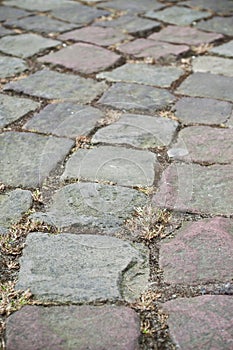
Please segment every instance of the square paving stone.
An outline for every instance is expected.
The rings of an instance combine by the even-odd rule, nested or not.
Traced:
[[[187,8],[186,7],[172,6],[173,7],[164,8],[166,9],[156,12],[154,12],[152,18],[168,23],[174,24],[182,26],[188,25],[197,20],[205,18],[210,17],[211,13],[196,10]],[[150,14],[149,12],[149,16],[147,12],[146,16],[150,18]]]
[[[50,99],[67,100],[74,101],[77,103],[89,103],[93,100],[99,95],[103,93],[107,86],[102,82],[98,83],[91,79],[85,79],[76,75],[66,74],[56,72],[45,69],[33,74],[26,78],[5,85],[4,90],[12,90],[25,93],[29,95],[34,96]]]
[[[40,104],[31,100],[25,98],[21,98],[0,94],[0,128],[4,127],[24,116],[26,114],[31,111],[33,111],[40,106]]]
[[[126,0],[118,0],[116,1],[108,1],[105,3],[101,4],[101,6],[106,8],[126,11],[130,13],[141,13],[148,10],[157,10],[165,6],[159,2],[155,0],[142,0],[144,1],[138,0],[130,0],[126,2],[124,1]]]
[[[164,271],[164,282],[170,284],[187,284],[191,285],[215,282],[229,282],[233,273],[233,220],[220,217],[214,218],[201,220],[197,222],[185,223],[182,228],[177,231],[175,237],[169,240],[165,240],[161,243],[160,250],[159,266]]]
[[[66,103],[51,104],[47,106],[24,125],[23,129],[34,131],[38,131],[44,133],[50,133],[55,135],[60,136],[75,138],[82,135],[88,135],[95,127],[98,121],[104,116],[102,112],[95,108],[87,106],[80,106],[74,103],[64,102]]]
[[[23,10],[1,5],[0,18],[0,22],[3,22],[9,19],[14,19],[22,17],[26,17],[26,16],[30,15],[30,13]]]
[[[155,205],[183,212],[200,213],[220,215],[232,215],[233,211],[233,199],[232,195],[233,177],[233,165],[214,165],[206,167],[195,164],[171,164],[164,172],[159,184],[159,190],[155,195],[153,200]]]
[[[62,34],[59,38],[59,39],[64,40],[69,40],[86,42],[101,46],[107,46],[116,44],[127,39],[132,38],[119,30],[114,28],[108,27],[110,28],[105,28],[94,26],[89,26],[87,27],[86,27]]]
[[[159,59],[168,58],[179,56],[189,51],[189,47],[185,45],[175,45],[167,43],[141,38],[118,46],[118,50],[126,54],[132,55],[138,58],[143,58],[151,57],[157,60]]]
[[[184,4],[192,7],[202,9],[206,9],[215,12],[219,14],[224,14],[228,15],[232,13],[233,13],[233,9],[232,0],[220,0],[222,1],[216,0],[188,0],[190,1],[185,1]]]
[[[120,119],[120,120],[104,128],[99,129],[92,139],[92,143],[128,144],[137,147],[145,148],[152,147],[165,146],[169,145],[173,137],[178,126],[177,122],[170,119],[166,119],[161,117],[152,117],[144,115],[124,114]]]
[[[46,233],[35,232],[27,237],[23,255],[20,261],[20,267],[19,276],[16,288],[25,290],[30,289],[36,299],[48,301],[67,302],[79,302],[112,301],[121,300],[132,301],[138,297],[147,288],[149,273],[149,250],[142,245],[134,245],[122,240],[113,237],[94,235],[78,235],[66,233],[67,234],[50,235]]]
[[[169,66],[159,66],[144,64],[130,64],[128,63],[110,72],[104,72],[97,75],[97,78],[105,79],[111,82],[123,82],[143,84],[147,85],[163,87],[169,87],[176,80],[180,78],[185,72],[180,68]]]
[[[223,56],[229,57],[233,57],[233,40],[232,40],[228,42],[219,46],[217,46],[211,49],[209,52]]]
[[[51,11],[51,14],[55,17],[62,20],[80,25],[84,25],[92,21],[97,18],[108,15],[110,13],[108,12],[103,10],[97,9],[94,7],[86,6],[76,2],[66,2],[68,3],[55,8]]]
[[[192,70],[195,72],[209,72],[213,74],[219,74],[233,77],[233,60],[231,59],[218,57],[208,56],[199,56],[192,60]]]
[[[195,28],[186,27],[172,26],[167,26],[157,33],[155,33],[149,36],[149,39],[159,41],[163,41],[178,44],[195,45],[193,46],[198,45],[206,43],[210,43],[216,40],[223,38],[224,37],[220,34],[214,33],[207,33],[199,30]]]
[[[68,185],[57,191],[52,198],[52,202],[45,213],[39,212],[32,214],[31,218],[35,221],[37,220],[49,223],[61,229],[68,228],[75,228],[84,233],[88,232],[91,233],[103,232],[107,234],[118,232],[122,227],[125,221],[133,214],[136,207],[141,207],[147,204],[148,200],[146,195],[136,190],[123,187],[107,185],[103,185],[96,183],[79,183]]]
[[[69,23],[67,23],[45,16],[34,15],[25,18],[13,20],[9,20],[5,22],[6,25],[18,28],[21,28],[25,30],[48,34],[53,33],[61,33],[66,31],[71,30],[77,27],[77,25]]]
[[[202,21],[198,22],[197,27],[197,28],[202,29],[207,31],[212,32],[220,33],[225,35],[232,36],[233,34],[233,17],[212,17],[214,18],[204,21]]]
[[[88,74],[100,71],[111,67],[117,64],[121,60],[121,56],[116,54],[111,51],[104,48],[89,44],[85,43],[78,43],[62,49],[57,52],[49,54],[38,59],[38,61],[43,62],[48,62],[54,64],[58,64],[82,73]]]
[[[46,49],[58,46],[62,42],[55,40],[44,38],[40,36],[35,34],[30,33],[26,34],[6,36],[0,39],[0,51],[4,52],[4,53],[19,57],[26,58]]]
[[[132,15],[124,15],[122,16],[117,18],[110,21],[100,21],[93,24],[96,26],[107,27],[111,27],[114,29],[120,30],[124,33],[132,34],[134,35],[143,36],[149,32],[149,33],[155,30],[159,30],[161,26],[161,23]]]
[[[143,85],[135,84],[120,83],[116,83],[105,92],[98,102],[100,104],[108,106],[119,109],[124,109],[130,111],[138,110],[143,111],[149,111],[154,112],[167,106],[175,100],[175,97],[170,93],[164,89],[160,89],[153,87]]]
[[[38,0],[34,1],[30,0],[5,0],[4,3],[4,5],[14,6],[25,9],[31,11],[41,11],[41,12],[45,11],[49,11],[55,8],[67,3],[67,0]]]
[[[116,350],[139,350],[138,344],[140,333],[140,321],[136,312],[129,308],[124,306],[113,306],[109,305],[99,306],[55,306],[50,307],[30,306],[26,306],[19,311],[13,314],[7,319],[6,336],[7,349],[12,350],[36,350],[48,349],[53,350],[63,349],[70,350],[86,350],[84,349],[95,350],[107,349]]]
[[[172,339],[180,349],[191,350],[198,349],[207,350],[211,349],[220,350],[224,349],[229,350],[233,348],[233,323],[232,319],[233,303],[233,298],[229,296],[206,295],[193,298],[180,298],[166,302],[163,306],[163,310],[169,314],[168,323],[169,328]]]
[[[32,195],[30,191],[29,191],[18,189],[12,191],[5,194],[0,194],[0,233],[10,226],[15,223],[21,218],[23,214],[29,210],[32,204]]]
[[[1,174],[0,181],[6,185],[13,186],[38,187],[49,174],[54,169],[58,163],[64,159],[73,145],[73,141],[65,139],[53,137],[43,136],[35,134],[19,132],[9,132],[0,134],[0,162]]]
[[[187,125],[190,124],[196,124],[219,125],[225,123],[231,114],[233,109],[233,107],[231,103],[225,101],[221,101],[212,99],[200,98],[186,97],[182,97],[184,98],[179,99],[174,106],[175,115],[181,122]]]
[[[159,166],[157,162],[155,154],[148,151],[144,151],[124,148],[120,147],[105,146],[87,150],[89,149],[81,149],[74,153],[68,161],[62,178],[63,180],[72,179],[86,179],[90,181],[107,181],[115,183],[119,185],[128,186],[152,186],[154,181],[154,166]]]
[[[24,60],[17,58],[6,56],[0,56],[0,78],[5,78],[13,76],[16,74],[23,72],[28,69],[27,63]]]
[[[199,72],[191,75],[182,83],[176,91],[177,93],[190,96],[213,98],[219,99],[227,101],[233,102],[233,78],[215,74],[205,73],[199,73]]]
[[[233,131],[226,128],[215,128],[207,126],[192,126],[184,129],[179,132],[178,139],[171,149],[169,149],[168,154],[171,158],[188,161],[189,162],[196,162],[204,164],[228,164],[233,162],[233,146],[232,142],[233,138]]]

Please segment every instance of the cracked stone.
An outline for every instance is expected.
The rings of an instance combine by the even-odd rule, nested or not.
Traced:
[[[17,222],[22,216],[23,214],[29,210],[32,204],[32,196],[30,191],[29,191],[18,189],[12,191],[5,194],[0,194],[0,204],[1,208],[0,215],[0,233],[3,232],[13,224]]]
[[[13,76],[16,74],[23,72],[28,69],[27,63],[24,60],[17,58],[6,56],[0,56],[0,78],[5,78]]]
[[[160,248],[159,266],[163,270],[165,283],[176,285],[177,284],[192,284],[209,283],[218,281],[225,282],[230,281],[233,273],[233,220],[219,217],[201,220],[196,222],[185,223],[182,228],[177,231],[174,238],[162,242]]]
[[[92,350],[108,349],[115,350],[139,350],[138,344],[140,333],[140,321],[136,312],[128,307],[111,305],[95,306],[84,305],[80,306],[68,305],[70,306],[52,306],[48,307],[34,306],[26,306],[13,314],[7,319],[6,334],[6,343],[7,349],[11,350],[15,349],[20,350],[45,349],[56,350],[60,349],[75,350],[83,350],[87,349]]]
[[[225,35],[232,36],[233,34],[233,17],[213,17],[213,18],[205,21],[201,21],[199,23],[198,21],[197,28],[212,32],[220,33]]]
[[[135,111],[135,110],[155,112],[155,111],[163,108],[175,101],[175,97],[171,93],[166,90],[148,86],[136,84],[122,83],[116,83],[105,92],[98,102],[100,104],[108,106],[119,109],[124,109],[128,111]]]
[[[0,128],[4,127],[15,121],[19,119],[31,111],[33,111],[40,106],[40,104],[29,99],[16,97],[14,96],[10,96],[2,94],[0,94]]]
[[[74,138],[83,135],[88,135],[95,127],[100,119],[103,118],[103,113],[97,109],[92,107],[86,106],[80,106],[74,103],[65,102],[63,103],[51,104],[46,106],[41,112],[31,118],[23,127],[23,129],[45,133],[50,133],[59,136]]]
[[[219,74],[231,77],[233,77],[233,63],[232,59],[223,58],[219,57],[207,56],[199,56],[192,60],[193,73],[194,72],[208,72],[214,74]]]
[[[233,185],[233,165],[213,165],[206,167],[201,166],[197,164],[171,164],[164,172],[159,184],[159,189],[153,199],[154,205],[184,212],[200,213],[220,215],[232,215],[233,201],[231,193],[231,189]]]
[[[221,39],[224,37],[220,34],[214,33],[207,33],[202,31],[195,28],[187,27],[171,26],[167,26],[157,33],[155,33],[149,36],[149,39],[159,41],[163,41],[178,44],[195,45],[193,46],[212,42],[219,39]]]
[[[92,7],[83,5],[79,3],[73,2],[68,2],[65,4],[60,6],[53,9],[52,8],[51,14],[55,17],[62,20],[80,25],[84,25],[100,17],[105,16],[109,14],[109,12]]]
[[[233,57],[233,40],[224,44],[217,46],[213,48],[208,52],[210,52],[223,56],[229,57]]]
[[[226,128],[215,128],[207,126],[192,126],[184,129],[180,131],[178,136],[178,140],[168,152],[169,157],[176,159],[194,162],[214,164],[214,163],[225,164],[233,162],[233,149],[232,147],[233,131]],[[181,153],[177,152],[177,150],[181,150]]]
[[[58,46],[61,42],[60,41],[44,38],[36,34],[28,33],[30,34],[23,34],[11,36],[6,36],[0,39],[0,50],[5,53],[23,58],[26,58],[32,56],[37,53],[46,49],[51,48]]]
[[[38,213],[32,214],[31,218],[36,221],[38,220],[52,224],[59,228],[71,227],[76,228],[85,233],[88,232],[94,233],[99,232],[103,232],[107,234],[116,232],[120,230],[126,220],[133,214],[135,207],[143,206],[147,204],[147,198],[145,194],[141,193],[136,190],[123,187],[97,184],[98,183],[82,183],[80,182],[63,187],[55,193],[52,199],[52,203],[48,208],[46,213]]]
[[[68,302],[86,302],[103,301],[107,300],[112,301],[121,300],[132,301],[138,297],[147,287],[149,275],[149,253],[147,248],[140,244],[134,245],[125,241],[109,236],[63,234],[53,235],[37,232],[28,235],[22,257],[20,259],[20,266],[19,277],[15,288],[25,290],[30,289],[36,299],[47,301]]]
[[[132,34],[140,36],[142,36],[148,33],[149,32],[160,29],[161,25],[159,22],[146,19],[131,15],[124,15],[118,18],[117,18],[110,21],[103,21],[97,22],[94,24],[95,26],[106,27],[111,27],[114,29],[120,30],[124,32],[125,33]]]
[[[184,7],[176,6],[172,6],[174,7],[169,7],[157,12],[150,12],[145,14],[146,17],[152,18],[168,23],[184,26],[188,25],[197,20],[205,18],[210,17],[211,14],[207,12],[204,12]]]
[[[166,119],[161,117],[152,117],[144,115],[124,114],[120,119],[120,120],[106,127],[102,128],[94,135],[92,139],[92,143],[128,144],[137,147],[145,148],[152,147],[165,146],[169,145],[173,137],[178,126],[177,122],[170,119]]]
[[[101,46],[108,46],[116,44],[127,39],[132,38],[119,30],[110,27],[108,28],[93,26],[88,26],[90,27],[86,27],[79,29],[63,34],[59,37],[59,39],[64,40],[69,40],[86,42]]]
[[[157,66],[145,64],[132,64],[128,63],[110,72],[104,72],[97,75],[97,78],[104,79],[111,82],[123,82],[143,84],[147,85],[163,87],[170,87],[171,84],[182,76],[185,72],[181,69],[176,67],[161,66]]]
[[[53,33],[60,33],[77,28],[77,25],[60,21],[46,16],[43,16],[43,20],[41,19],[42,17],[38,15],[34,15],[25,18],[12,20],[9,20],[5,22],[6,25],[18,28],[21,28],[28,31],[34,31],[36,32],[48,34]]]
[[[233,108],[231,103],[225,101],[221,101],[212,99],[198,98],[186,97],[182,97],[174,106],[175,114],[178,119],[183,123],[187,125],[190,124],[198,124],[196,123],[211,125],[219,125],[225,123],[231,114]]]
[[[175,45],[163,42],[141,38],[118,46],[118,50],[123,53],[134,56],[138,58],[143,58],[151,57],[157,60],[164,58],[170,58],[174,57],[179,56],[185,53],[189,50],[189,47],[185,45]]]
[[[152,186],[154,179],[154,167],[155,165],[159,166],[157,162],[156,157],[153,153],[146,151],[130,149],[119,147],[105,146],[89,149],[80,149],[71,156],[66,165],[65,171],[62,176],[62,180],[73,179],[86,179],[90,181],[107,181],[115,183],[119,185],[128,186]]]
[[[220,99],[232,102],[233,100],[233,79],[230,77],[223,76],[215,74],[205,73],[199,73],[199,72],[191,75],[182,83],[176,91],[177,93],[186,95],[193,96],[212,98]]]
[[[197,349],[208,350],[212,348],[218,350],[224,349],[229,350],[233,347],[233,323],[232,319],[233,299],[232,297],[219,295],[207,295],[190,298],[180,298],[166,302],[162,307],[164,311],[169,314],[168,323],[169,328],[172,339],[180,349],[190,350]]]
[[[106,85],[102,82],[98,83],[91,79],[85,79],[76,75],[59,73],[57,72],[44,69],[33,74],[26,78],[7,84],[4,88],[4,90],[12,90],[25,93],[29,95],[36,96],[48,99],[68,100],[71,101],[73,100],[77,103],[89,103],[93,100],[106,89]]]
[[[117,64],[121,60],[121,56],[114,53],[109,50],[89,44],[85,43],[79,43],[67,47],[53,53],[51,53],[38,59],[38,61],[43,62],[48,62],[54,64],[58,64],[70,69],[83,73],[88,74],[101,71],[102,70],[107,69]]]
[[[0,158],[1,176],[0,181],[6,185],[13,186],[38,187],[49,174],[57,165],[61,161],[64,159],[73,145],[73,141],[54,137],[44,136],[29,133],[17,132],[7,132],[0,135],[0,141],[1,147]]]

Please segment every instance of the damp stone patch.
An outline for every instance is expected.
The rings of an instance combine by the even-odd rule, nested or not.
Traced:
[[[76,75],[60,73],[44,69],[33,74],[26,78],[7,84],[4,88],[4,90],[13,90],[18,92],[22,92],[29,95],[34,96],[41,97],[47,99],[56,99],[66,101],[74,101],[77,103],[89,103],[94,99],[106,89],[106,85],[102,82],[98,83],[91,79],[87,79],[80,77]]]
[[[122,240],[113,237],[93,235],[76,235],[67,233],[65,234],[51,235],[44,233],[37,232],[29,235],[26,240],[26,246],[24,249],[22,258],[20,260],[20,267],[19,277],[16,288],[25,290],[29,288],[33,294],[37,299],[46,301],[69,302],[75,302],[114,301],[121,300],[132,301],[140,295],[147,287],[149,275],[148,260],[148,250],[142,245],[134,245]]]
[[[57,165],[61,161],[62,161],[69,152],[74,143],[72,140],[65,139],[48,136],[44,136],[30,133],[18,132],[5,132],[0,135],[0,162],[1,170],[0,181],[9,186],[38,187],[49,174]]]
[[[142,207],[147,204],[148,200],[146,195],[134,189],[95,183],[80,182],[74,184],[66,185],[57,191],[52,198],[52,202],[44,213],[40,212],[33,213],[31,217],[34,221],[39,221],[46,222],[62,229],[71,227],[82,232],[103,232],[107,234],[118,232],[123,227],[124,221],[132,215],[136,207]]]

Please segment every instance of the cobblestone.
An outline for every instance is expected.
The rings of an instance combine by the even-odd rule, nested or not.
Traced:
[[[211,49],[210,52],[224,56],[229,57],[233,57],[233,40],[227,43],[217,46]]]
[[[215,32],[231,36],[233,35],[233,17],[215,17],[206,21],[200,21],[197,25],[198,28],[201,29],[212,32]]]
[[[132,350],[137,350],[140,332],[140,324],[138,316],[132,309],[122,306],[118,307],[109,305],[97,307],[96,306],[63,306],[57,307],[53,306],[48,308],[37,306],[27,306],[10,316],[7,322],[7,348],[10,350],[17,348],[19,350],[30,350],[38,348],[43,349],[48,348],[52,350],[65,349],[74,350],[78,349],[83,350],[87,348],[91,350],[104,349],[121,350],[125,349]]]
[[[18,58],[15,58],[7,56],[0,56],[0,78],[5,78],[13,76],[16,74],[21,73],[27,70],[28,68],[27,64],[25,61]]]
[[[201,9],[205,9],[210,10],[219,14],[223,14],[228,15],[231,13],[233,13],[232,4],[231,0],[225,0],[220,2],[217,0],[191,0],[184,2],[184,4],[193,7],[197,7]]]
[[[82,302],[127,300],[132,301],[140,295],[147,286],[149,276],[148,261],[148,252],[146,248],[142,246],[135,247],[128,242],[112,237],[93,235],[84,235],[62,234],[50,236],[49,234],[37,232],[29,235],[26,241],[26,247],[23,255],[21,259],[21,268],[16,288],[25,290],[30,288],[34,295],[40,300],[64,302]]]
[[[193,71],[196,72],[208,72],[214,74],[218,74],[227,76],[232,77],[233,75],[233,63],[231,59],[217,57],[209,56],[201,56],[199,57],[198,57],[192,61]]]

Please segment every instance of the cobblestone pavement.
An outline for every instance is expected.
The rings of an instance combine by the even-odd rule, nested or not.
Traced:
[[[148,350],[152,349],[213,350],[233,350],[233,72],[233,0],[0,0],[0,239],[1,243],[0,258],[1,289],[0,310],[0,346],[2,350]]]

